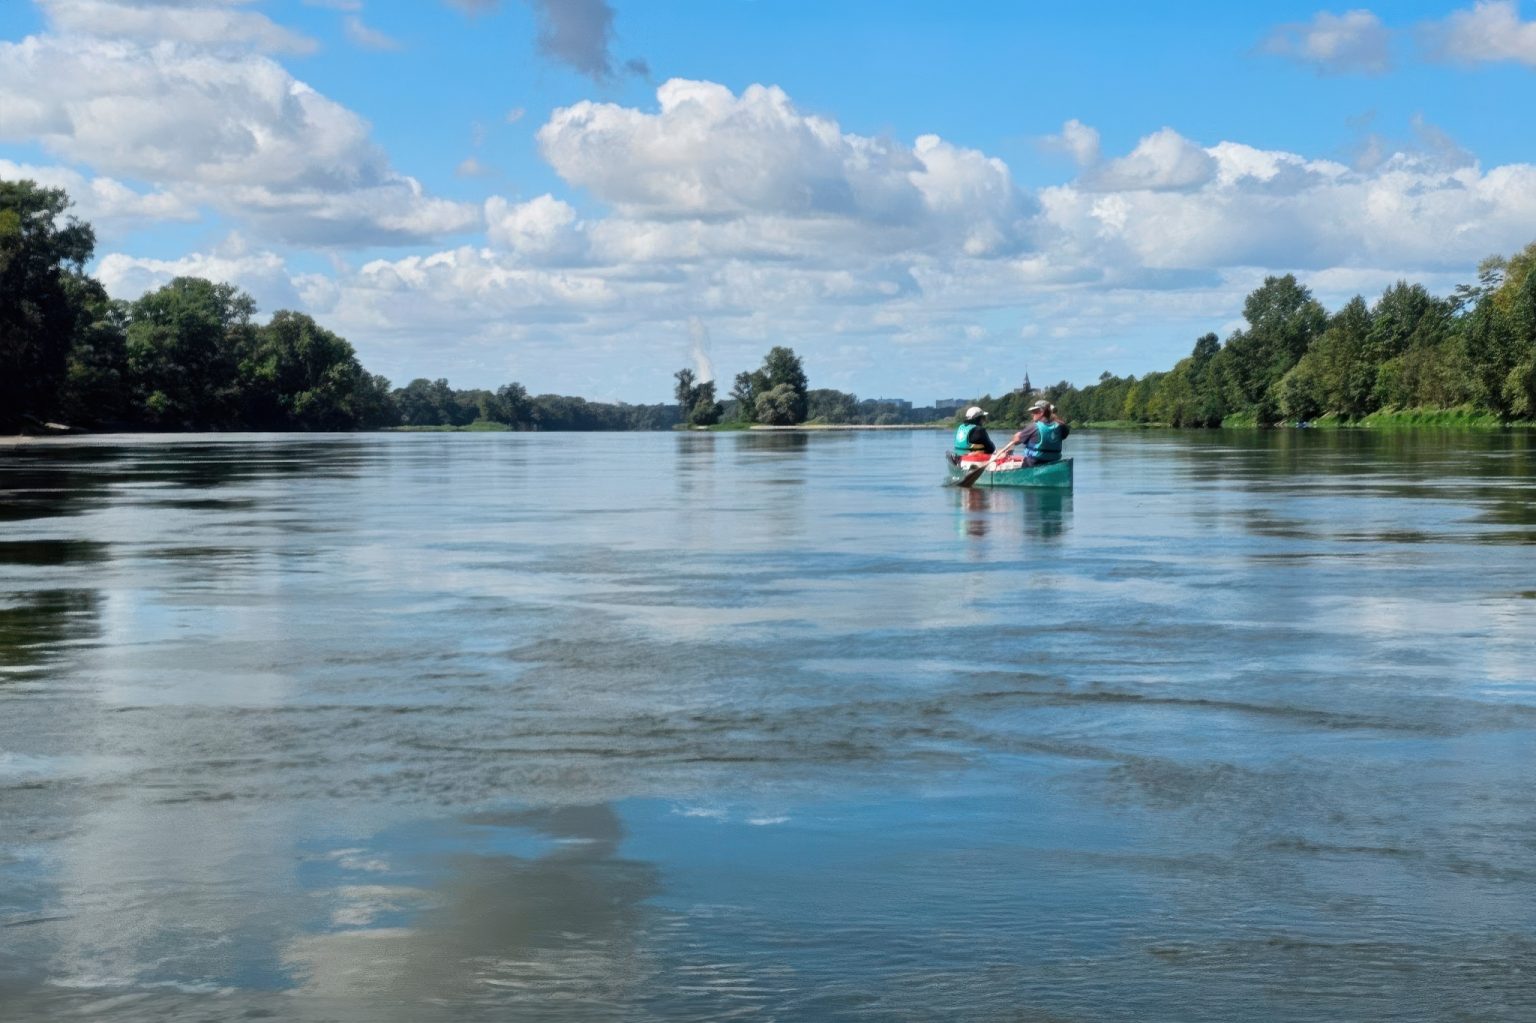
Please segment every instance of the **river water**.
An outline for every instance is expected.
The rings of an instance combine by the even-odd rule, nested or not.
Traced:
[[[1536,1014],[1536,437],[1504,433],[1161,432],[1075,435],[1076,492],[968,491],[942,486],[944,434],[896,431],[801,434],[438,435],[119,437],[0,445],[0,1019],[395,1021],[610,1020],[1523,1020]]]

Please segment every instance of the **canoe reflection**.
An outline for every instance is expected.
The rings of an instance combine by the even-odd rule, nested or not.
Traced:
[[[959,535],[979,538],[992,534],[1024,540],[1055,540],[1070,528],[1072,516],[1072,492],[1063,490],[1049,489],[954,488]]]

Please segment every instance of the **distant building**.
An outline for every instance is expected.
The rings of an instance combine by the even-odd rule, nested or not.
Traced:
[[[970,405],[971,399],[965,398],[954,398],[950,399],[936,399],[933,403],[933,408],[939,412],[951,412],[965,406]]]

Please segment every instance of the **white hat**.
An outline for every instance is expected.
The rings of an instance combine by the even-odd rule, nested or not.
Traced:
[[[987,416],[988,414],[985,410],[977,406],[972,406],[965,410],[964,420],[970,420]]]

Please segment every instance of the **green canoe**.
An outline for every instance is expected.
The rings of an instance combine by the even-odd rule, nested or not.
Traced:
[[[982,472],[972,485],[979,487],[1035,487],[1065,489],[1072,490],[1073,482],[1072,458],[1066,458],[1057,462],[1032,466],[1024,466],[1021,459],[1007,458]],[[974,464],[949,462],[950,480],[958,481],[975,468]]]

